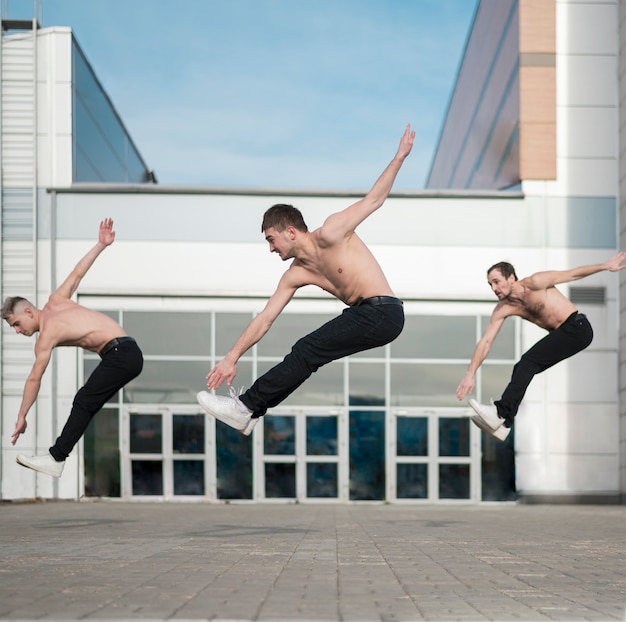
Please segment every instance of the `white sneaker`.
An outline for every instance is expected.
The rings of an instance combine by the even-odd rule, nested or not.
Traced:
[[[229,397],[212,394],[206,391],[202,391],[197,394],[197,400],[200,406],[209,414],[231,427],[240,431],[245,435],[250,435],[260,418],[252,418],[252,413],[239,399],[236,394],[235,390],[231,387]]]
[[[498,415],[496,406],[492,404],[491,405],[487,405],[479,403],[473,398],[469,400],[469,405],[489,428],[494,431],[501,427],[505,420],[501,418]]]
[[[58,462],[49,453],[42,455],[32,456],[18,455],[16,458],[17,463],[23,466],[48,475],[59,478],[63,472],[65,461]]]
[[[472,415],[470,418],[482,431],[496,438],[501,441],[503,441],[507,438],[509,434],[511,429],[501,425],[498,429],[494,430],[489,427],[478,415]]]

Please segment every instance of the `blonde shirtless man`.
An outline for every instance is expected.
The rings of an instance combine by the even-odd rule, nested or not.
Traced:
[[[572,303],[555,286],[577,280],[605,270],[613,272],[625,269],[626,252],[619,252],[605,263],[585,266],[569,270],[539,272],[518,281],[513,265],[506,262],[497,263],[487,271],[487,281],[499,300],[493,312],[489,323],[475,349],[466,373],[457,388],[456,395],[460,401],[469,393],[473,392],[476,372],[487,356],[493,342],[507,317],[519,316],[548,331],[547,335],[526,352],[514,367],[511,379],[501,398],[490,405],[482,404],[471,398],[468,402],[476,414],[472,416],[473,422],[484,431],[503,441],[507,438],[520,404],[533,377],[565,359],[570,357],[588,347],[593,337],[592,328],[585,315],[578,312]]]
[[[54,348],[61,346],[75,346],[99,354],[102,360],[75,396],[70,414],[61,434],[47,454],[32,456],[17,455],[17,462],[23,466],[59,478],[64,468],[64,462],[85,431],[92,417],[126,384],[142,372],[143,356],[135,340],[127,335],[120,325],[107,315],[84,307],[71,300],[81,281],[100,253],[114,241],[113,220],[105,219],[100,224],[98,242],[79,262],[64,282],[49,298],[41,310],[22,297],[8,297],[2,307],[2,317],[18,333],[29,337],[38,332],[38,337],[34,347],[35,361],[25,384],[22,400],[12,438],[13,446],[27,429],[26,415],[38,396],[42,377],[48,365]]]
[[[300,287],[313,284],[330,293],[347,305],[342,314],[296,342],[291,351],[282,362],[257,379],[247,391],[237,397],[231,386],[230,397],[215,395],[203,390],[196,398],[205,411],[221,421],[249,435],[260,417],[270,408],[282,402],[321,366],[340,358],[389,343],[401,333],[404,323],[403,304],[394,294],[380,266],[368,248],[355,232],[356,227],[383,204],[405,159],[412,149],[415,133],[407,126],[393,159],[364,198],[343,210],[328,217],[319,229],[309,231],[299,210],[290,205],[278,204],[265,211],[261,229],[271,250],[284,261],[292,260],[264,309],[254,318],[224,358],[207,375],[208,390],[217,389],[225,380],[230,388],[235,377],[239,358],[263,337],[278,316]]]

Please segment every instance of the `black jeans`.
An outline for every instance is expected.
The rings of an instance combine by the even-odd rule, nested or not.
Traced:
[[[593,330],[585,315],[574,311],[565,322],[538,342],[523,355],[518,363],[514,366],[511,379],[500,400],[494,402],[499,416],[505,419],[505,427],[511,427],[514,418],[527,389],[535,374],[541,373],[559,362],[568,358],[588,347],[593,340]]]
[[[402,331],[404,324],[404,314],[401,301],[391,297],[375,297],[345,309],[342,314],[296,342],[291,351],[281,362],[257,379],[251,387],[240,396],[241,401],[253,412],[253,417],[263,416],[268,409],[279,404],[293,392],[320,367],[330,362],[349,355],[386,344],[394,340]]]
[[[103,356],[99,365],[95,368],[85,384],[78,392],[75,397],[70,415],[59,437],[49,451],[53,458],[58,461],[64,461],[68,456],[85,431],[93,416],[126,384],[141,373],[143,366],[143,355],[136,342],[132,340],[122,342],[111,349]]]

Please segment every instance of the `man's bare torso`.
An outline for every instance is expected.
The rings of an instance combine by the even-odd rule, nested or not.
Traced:
[[[289,270],[302,271],[297,277],[302,280],[302,285],[315,285],[330,293],[348,305],[353,305],[361,299],[379,295],[395,296],[379,264],[369,249],[354,232],[338,243],[327,245],[320,243],[319,229],[311,233],[311,240],[313,240],[312,251],[295,259]]]
[[[41,311],[40,322],[40,339],[50,340],[53,346],[74,346],[98,353],[103,346],[114,338],[127,335],[120,325],[107,315],[84,307],[69,299],[58,296],[52,295]]]
[[[502,300],[498,304],[502,305],[507,315],[517,315],[549,331],[556,330],[577,308],[555,287],[539,290],[531,290],[526,283],[526,279],[522,279],[515,284],[515,288],[508,297]]]

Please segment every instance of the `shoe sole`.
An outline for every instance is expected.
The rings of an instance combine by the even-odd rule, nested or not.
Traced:
[[[34,465],[26,463],[26,462],[20,459],[22,457],[18,456],[16,458],[16,462],[22,466],[41,473],[54,477],[59,478],[63,473],[53,473],[46,470],[38,467]]]
[[[492,436],[498,440],[503,441],[507,438],[510,432],[510,428],[508,428],[502,425],[496,430],[494,430],[477,414],[470,417],[473,423],[478,427],[484,432]]]
[[[504,420],[498,417],[499,423],[495,428],[485,419],[479,407],[480,406],[474,399],[469,400],[469,404],[476,414],[486,426],[488,426],[490,431],[495,431],[502,427]]]

